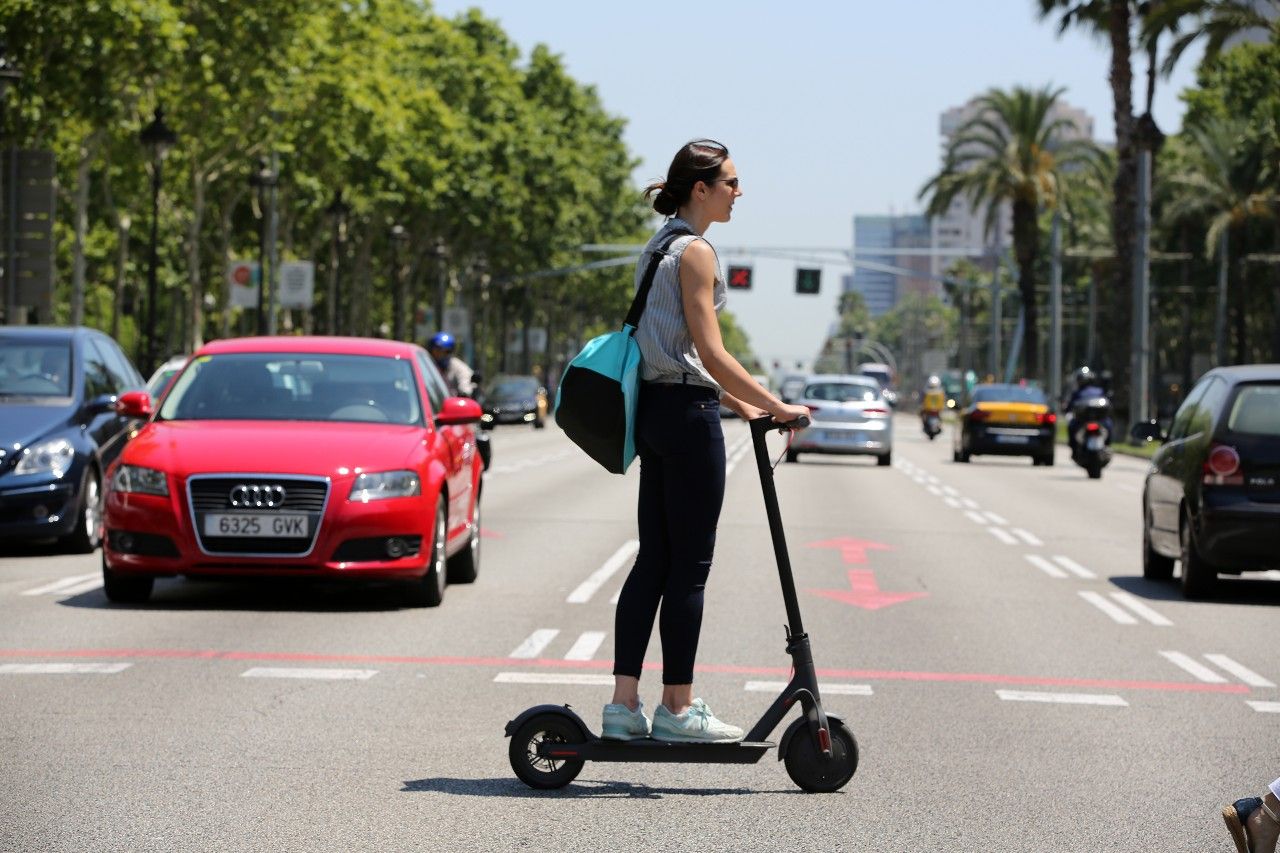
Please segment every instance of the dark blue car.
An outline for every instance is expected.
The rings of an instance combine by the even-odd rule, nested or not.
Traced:
[[[145,382],[112,338],[90,328],[18,327],[0,326],[0,540],[58,539],[68,549],[87,553],[98,547],[101,537],[103,474],[140,421],[128,419],[117,413],[117,399],[124,393],[145,390]]]

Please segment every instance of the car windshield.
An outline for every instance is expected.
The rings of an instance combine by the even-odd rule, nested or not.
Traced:
[[[869,369],[865,368],[860,371],[862,374],[872,378],[882,387],[888,387],[890,383],[890,377],[888,372],[874,369]]]
[[[808,385],[804,393],[805,399],[839,402],[872,402],[878,400],[880,395],[879,388],[872,383],[850,382],[821,382]]]
[[[1243,385],[1240,389],[1232,406],[1228,419],[1228,430],[1232,432],[1268,436],[1280,436],[1280,385]]]
[[[237,420],[371,422],[405,424],[421,424],[421,406],[412,369],[407,359],[371,356],[323,354],[236,353],[197,357],[177,378],[163,402],[158,418],[165,420]]]
[[[536,378],[508,378],[495,380],[489,392],[491,396],[498,397],[532,396],[536,394],[539,386]]]
[[[1039,389],[1031,386],[1009,385],[989,385],[976,387],[973,393],[973,403],[996,402],[1026,403],[1043,405],[1047,402],[1044,393]]]
[[[26,339],[0,337],[0,396],[51,397],[71,397],[71,345],[64,341],[33,341]]]

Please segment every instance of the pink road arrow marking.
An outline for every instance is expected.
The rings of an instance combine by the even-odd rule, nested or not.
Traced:
[[[847,591],[843,590],[829,590],[809,589],[808,592],[867,610],[876,610],[910,600],[927,596],[926,592],[882,592],[871,570],[848,570],[848,576],[851,589]]]
[[[867,562],[866,552],[870,550],[884,551],[893,550],[891,546],[877,542],[849,537],[840,537],[808,544],[804,547],[815,548],[840,549],[845,564],[863,564]]]

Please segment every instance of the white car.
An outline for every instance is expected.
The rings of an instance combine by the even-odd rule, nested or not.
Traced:
[[[796,403],[810,408],[812,424],[796,434],[786,454],[787,462],[796,462],[801,452],[812,453],[874,455],[879,466],[890,466],[893,440],[892,413],[878,382],[870,376],[832,374],[810,376]]]
[[[182,368],[191,356],[188,355],[176,355],[166,361],[152,374],[147,383],[147,389],[153,401],[158,401],[167,388],[170,381]]]

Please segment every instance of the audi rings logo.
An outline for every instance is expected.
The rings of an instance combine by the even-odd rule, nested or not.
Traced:
[[[235,486],[230,490],[229,497],[231,507],[252,508],[275,508],[283,505],[287,493],[281,485],[261,485],[241,484]]]

